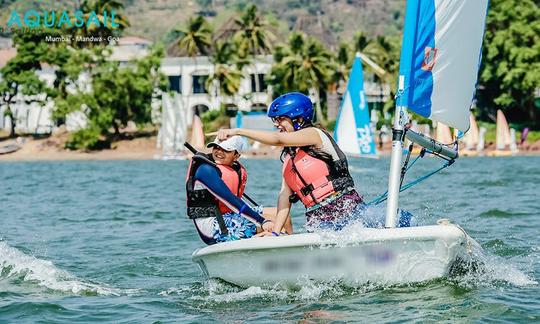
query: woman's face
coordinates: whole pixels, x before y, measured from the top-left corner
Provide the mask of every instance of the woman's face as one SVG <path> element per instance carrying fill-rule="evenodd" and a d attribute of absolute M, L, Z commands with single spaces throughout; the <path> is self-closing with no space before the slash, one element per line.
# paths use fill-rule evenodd
<path fill-rule="evenodd" d="M 280 132 L 293 132 L 295 131 L 292 120 L 288 117 L 281 116 L 277 117 L 273 117 L 272 120 L 273 124 L 277 127 Z M 301 122 L 301 119 L 298 121 Z"/>
<path fill-rule="evenodd" d="M 228 165 L 230 166 L 235 161 L 239 158 L 240 154 L 235 151 L 227 151 L 222 148 L 218 146 L 214 146 L 212 150 L 212 156 L 214 160 L 217 164 Z"/>

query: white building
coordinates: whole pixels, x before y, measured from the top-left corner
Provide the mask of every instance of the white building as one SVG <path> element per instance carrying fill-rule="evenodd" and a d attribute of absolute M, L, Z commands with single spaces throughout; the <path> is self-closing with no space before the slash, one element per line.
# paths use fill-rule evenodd
<path fill-rule="evenodd" d="M 181 95 L 184 107 L 193 113 L 197 112 L 201 113 L 212 109 L 219 109 L 223 103 L 228 110 L 238 111 L 266 111 L 267 107 L 271 100 L 271 88 L 266 84 L 265 77 L 270 73 L 272 62 L 272 56 L 261 56 L 251 65 L 244 68 L 243 72 L 244 76 L 241 81 L 238 94 L 233 97 L 226 97 L 218 95 L 215 87 L 208 89 L 205 86 L 206 81 L 214 72 L 214 66 L 206 56 L 192 57 L 167 57 L 162 60 L 161 71 L 167 76 L 169 83 L 170 91 L 176 92 Z"/>

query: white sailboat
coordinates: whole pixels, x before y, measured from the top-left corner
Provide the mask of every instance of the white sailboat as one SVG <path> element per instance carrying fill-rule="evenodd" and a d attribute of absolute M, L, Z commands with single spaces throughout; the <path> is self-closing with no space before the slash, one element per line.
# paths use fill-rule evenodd
<path fill-rule="evenodd" d="M 476 156 L 480 154 L 483 149 L 483 144 L 479 146 L 480 142 L 480 132 L 474 116 L 471 112 L 470 117 L 470 128 L 467 132 L 463 137 L 462 141 L 465 146 L 459 153 L 460 156 Z"/>
<path fill-rule="evenodd" d="M 453 142 L 452 135 L 450 128 L 446 125 L 440 122 L 437 122 L 436 132 L 436 136 L 435 139 L 440 143 L 449 144 Z"/>
<path fill-rule="evenodd" d="M 343 97 L 335 127 L 334 137 L 339 147 L 348 155 L 358 157 L 376 157 L 377 153 L 373 136 L 370 125 L 370 116 L 366 96 L 364 91 L 363 72 L 360 53 L 356 53 L 352 68 L 350 72 L 347 89 Z"/>
<path fill-rule="evenodd" d="M 187 134 L 187 125 L 185 112 L 181 103 L 180 97 L 176 95 L 172 98 L 168 93 L 163 93 L 162 99 L 161 126 L 158 135 L 157 146 L 162 149 L 161 159 L 185 159 L 185 155 L 183 153 L 183 143 L 185 142 Z"/>
<path fill-rule="evenodd" d="M 201 119 L 196 113 L 193 117 L 192 127 L 191 140 L 190 144 L 199 151 L 203 151 L 206 149 L 205 144 L 205 137 L 204 133 L 203 126 Z"/>
<path fill-rule="evenodd" d="M 448 275 L 451 269 L 462 259 L 470 258 L 472 248 L 477 244 L 462 228 L 447 221 L 440 221 L 437 225 L 402 228 L 396 228 L 403 152 L 403 141 L 405 137 L 449 159 L 457 159 L 457 152 L 426 137 L 405 128 L 408 122 L 406 108 L 426 117 L 465 131 L 469 128 L 469 109 L 475 88 L 488 0 L 408 0 L 404 36 L 401 54 L 398 96 L 393 133 L 393 141 L 388 190 L 385 228 L 371 228 L 347 229 L 347 234 L 338 232 L 330 236 L 318 233 L 297 234 L 286 236 L 259 238 L 222 243 L 196 250 L 192 257 L 207 277 L 222 279 L 240 286 L 302 286 L 308 281 L 339 282 L 356 285 L 368 282 L 387 284 L 424 281 Z"/>
<path fill-rule="evenodd" d="M 517 154 L 518 150 L 517 150 L 515 130 L 509 128 L 508 124 L 503 112 L 500 110 L 497 111 L 496 136 L 496 149 L 488 154 L 491 156 L 512 156 Z"/>

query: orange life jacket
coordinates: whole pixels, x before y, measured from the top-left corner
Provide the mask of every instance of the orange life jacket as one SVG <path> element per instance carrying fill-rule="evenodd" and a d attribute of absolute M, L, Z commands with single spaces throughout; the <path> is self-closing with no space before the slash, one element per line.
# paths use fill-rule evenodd
<path fill-rule="evenodd" d="M 234 194 L 238 197 L 241 198 L 244 192 L 247 181 L 247 173 L 245 168 L 239 163 L 236 168 L 230 166 L 217 164 L 216 165 L 221 172 L 221 177 L 224 182 L 231 191 Z M 225 204 L 218 200 L 216 200 L 218 203 L 218 207 L 221 213 L 224 214 L 228 212 L 233 212 Z"/>
<path fill-rule="evenodd" d="M 186 188 L 188 217 L 192 219 L 208 217 L 215 217 L 231 211 L 228 207 L 217 199 L 206 189 L 196 189 L 194 182 L 194 175 L 198 167 L 203 164 L 210 164 L 218 169 L 222 179 L 230 190 L 234 194 L 238 197 L 242 197 L 247 181 L 247 174 L 246 170 L 240 163 L 236 162 L 231 166 L 220 165 L 215 163 L 210 154 L 198 153 L 193 156 L 188 168 L 186 180 Z"/>
<path fill-rule="evenodd" d="M 340 159 L 335 161 L 331 158 L 324 158 L 308 148 L 296 148 L 289 151 L 284 158 L 283 175 L 285 181 L 295 194 L 289 199 L 293 202 L 298 199 L 308 208 L 320 203 L 326 198 L 336 193 L 347 192 L 354 189 L 354 182 L 348 171 L 348 163 L 344 153 L 339 148 L 331 136 L 325 132 L 323 132 L 330 140 Z"/>

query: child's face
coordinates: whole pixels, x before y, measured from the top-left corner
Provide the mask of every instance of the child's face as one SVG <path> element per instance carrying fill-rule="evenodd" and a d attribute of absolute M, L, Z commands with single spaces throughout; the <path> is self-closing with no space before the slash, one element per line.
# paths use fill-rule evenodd
<path fill-rule="evenodd" d="M 227 151 L 218 146 L 214 146 L 212 150 L 212 155 L 214 160 L 217 164 L 230 165 L 239 158 L 240 154 L 235 151 Z"/>

